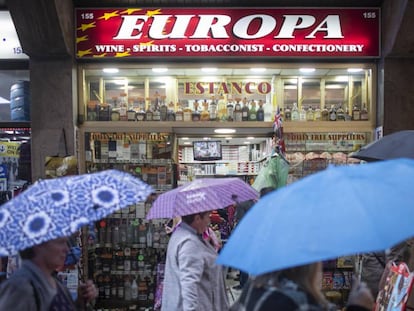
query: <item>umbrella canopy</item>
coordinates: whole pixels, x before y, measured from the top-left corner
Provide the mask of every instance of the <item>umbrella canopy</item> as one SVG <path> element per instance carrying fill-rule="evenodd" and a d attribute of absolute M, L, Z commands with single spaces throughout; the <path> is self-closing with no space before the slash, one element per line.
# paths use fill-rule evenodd
<path fill-rule="evenodd" d="M 254 205 L 236 227 L 218 257 L 218 264 L 234 267 L 254 275 L 324 260 L 360 253 L 383 250 L 414 235 L 413 221 L 414 217 L 412 186 L 414 182 L 414 160 L 398 159 L 358 165 L 330 167 L 323 171 L 309 176 L 264 196 Z"/>
<path fill-rule="evenodd" d="M 152 188 L 137 178 L 127 173 L 115 170 L 107 170 L 96 173 L 63 177 L 59 178 L 42 180 L 35 183 L 26 190 L 1 206 L 0 207 L 0 256 L 6 256 L 15 254 L 19 251 L 50 240 L 71 235 L 84 225 L 99 220 L 120 209 L 144 200 L 151 194 Z"/>
<path fill-rule="evenodd" d="M 173 218 L 179 216 L 183 216 L 200 212 L 209 211 L 223 208 L 235 203 L 258 198 L 258 192 L 245 182 L 235 176 L 234 178 L 201 178 L 174 189 L 166 192 L 157 197 L 147 215 L 147 219 L 162 218 Z"/>
<path fill-rule="evenodd" d="M 414 130 L 404 130 L 387 135 L 363 147 L 358 151 L 350 156 L 353 158 L 355 158 L 369 162 L 381 160 L 393 159 L 398 158 L 414 158 Z"/>

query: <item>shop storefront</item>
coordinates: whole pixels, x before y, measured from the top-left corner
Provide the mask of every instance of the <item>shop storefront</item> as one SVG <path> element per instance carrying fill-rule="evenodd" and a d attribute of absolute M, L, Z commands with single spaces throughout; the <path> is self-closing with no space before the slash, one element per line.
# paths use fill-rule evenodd
<path fill-rule="evenodd" d="M 282 118 L 287 159 L 291 162 L 290 182 L 324 168 L 328 163 L 345 164 L 350 162 L 349 154 L 372 140 L 377 106 L 376 95 L 377 68 L 376 63 L 380 49 L 380 13 L 378 8 L 293 9 L 259 8 L 133 9 L 113 8 L 109 9 L 76 9 L 76 50 L 78 62 L 80 172 L 89 172 L 112 167 L 134 172 L 155 188 L 156 194 L 172 188 L 191 179 L 206 176 L 239 176 L 251 183 L 271 151 L 274 118 L 278 112 Z M 157 264 L 164 254 L 167 241 L 161 223 L 147 223 L 144 219 L 151 201 L 113 216 L 96 227 L 98 239 L 89 259 L 93 262 L 94 269 L 88 273 L 95 278 L 100 290 L 99 305 L 108 308 L 153 305 Z M 139 297 L 131 297 L 129 290 L 132 283 L 137 283 Z M 222 152 L 210 153 L 209 146 Z M 227 128 L 230 132 L 216 133 Z M 346 289 L 345 283 L 336 287 Z"/>

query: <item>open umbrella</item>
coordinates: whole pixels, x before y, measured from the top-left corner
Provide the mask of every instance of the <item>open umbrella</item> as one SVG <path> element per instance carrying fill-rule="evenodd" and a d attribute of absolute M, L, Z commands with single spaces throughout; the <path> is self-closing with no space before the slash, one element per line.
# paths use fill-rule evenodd
<path fill-rule="evenodd" d="M 157 197 L 147 215 L 147 219 L 162 218 L 172 218 L 191 214 L 201 212 L 214 210 L 226 207 L 235 203 L 258 198 L 258 193 L 250 185 L 235 176 L 231 178 L 205 178 L 197 179 L 184 185 L 164 193 Z"/>
<path fill-rule="evenodd" d="M 352 254 L 383 250 L 414 235 L 413 221 L 414 217 L 412 186 L 414 179 L 414 160 L 406 159 L 397 159 L 359 165 L 331 167 L 275 191 L 261 198 L 249 211 L 236 227 L 218 257 L 218 263 L 236 268 L 255 275 L 313 262 L 326 260 Z"/>
<path fill-rule="evenodd" d="M 127 173 L 115 170 L 105 170 L 97 173 L 78 175 L 42 180 L 35 183 L 26 190 L 11 200 L 0 206 L 0 256 L 12 255 L 23 249 L 60 237 L 68 236 L 74 233 L 84 225 L 99 220 L 120 209 L 144 200 L 151 194 L 152 188 L 137 178 Z"/>
<path fill-rule="evenodd" d="M 383 160 L 398 158 L 414 158 L 414 130 L 404 130 L 387 135 L 363 147 L 358 151 L 351 155 L 352 158 L 355 158 L 369 162 Z"/>

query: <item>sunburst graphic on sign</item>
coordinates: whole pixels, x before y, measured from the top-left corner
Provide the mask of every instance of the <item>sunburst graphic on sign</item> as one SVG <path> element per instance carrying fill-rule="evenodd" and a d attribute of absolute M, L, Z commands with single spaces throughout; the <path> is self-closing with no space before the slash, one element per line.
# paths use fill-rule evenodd
<path fill-rule="evenodd" d="M 85 42 L 83 41 L 88 41 L 88 36 L 86 35 L 79 37 L 76 38 L 76 43 Z"/>
<path fill-rule="evenodd" d="M 146 14 L 147 16 L 152 17 L 152 16 L 162 14 L 161 9 L 158 9 L 154 10 L 148 10 Z"/>
<path fill-rule="evenodd" d="M 105 19 L 105 21 L 106 21 L 113 17 L 118 17 L 119 15 L 118 10 L 116 10 L 116 11 L 104 13 L 104 15 L 96 19 Z"/>
<path fill-rule="evenodd" d="M 79 27 L 76 29 L 79 30 L 84 31 L 91 28 L 95 28 L 96 27 L 96 23 L 94 22 L 92 22 L 88 24 L 83 24 Z"/>
<path fill-rule="evenodd" d="M 130 15 L 136 12 L 141 11 L 143 10 L 138 8 L 133 9 L 135 8 L 131 8 L 127 9 L 123 11 L 120 12 L 120 14 L 125 14 Z"/>
<path fill-rule="evenodd" d="M 77 56 L 79 57 L 83 57 L 83 56 L 92 54 L 92 49 L 87 49 L 89 50 L 80 50 L 77 52 Z"/>

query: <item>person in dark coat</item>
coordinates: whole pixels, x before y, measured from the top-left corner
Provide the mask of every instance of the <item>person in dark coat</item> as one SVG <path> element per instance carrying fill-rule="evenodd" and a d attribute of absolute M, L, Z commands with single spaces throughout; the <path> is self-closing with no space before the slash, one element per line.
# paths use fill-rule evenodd
<path fill-rule="evenodd" d="M 243 290 L 238 300 L 231 306 L 230 311 L 252 310 L 259 311 L 272 311 L 276 310 L 291 311 L 335 311 L 339 308 L 326 300 L 321 290 L 322 266 L 322 262 L 318 262 L 309 264 L 272 272 L 262 275 L 250 280 Z M 346 311 L 371 311 L 374 305 L 374 298 L 365 283 L 360 283 L 355 277 L 348 300 Z"/>

